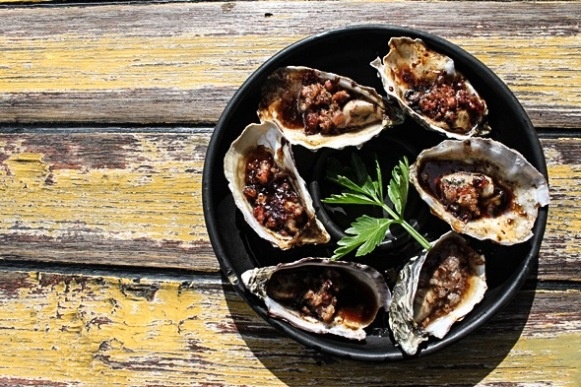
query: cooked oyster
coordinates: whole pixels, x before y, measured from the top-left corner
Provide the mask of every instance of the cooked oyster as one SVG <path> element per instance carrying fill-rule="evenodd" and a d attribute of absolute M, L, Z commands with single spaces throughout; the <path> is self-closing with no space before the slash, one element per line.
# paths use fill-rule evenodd
<path fill-rule="evenodd" d="M 262 99 L 259 105 L 258 114 L 261 120 L 273 120 L 279 125 L 287 139 L 293 144 L 299 144 L 313 150 L 325 147 L 340 149 L 347 146 L 358 146 L 377 135 L 386 127 L 402 121 L 404 117 L 397 107 L 385 103 L 375 89 L 359 85 L 350 78 L 305 67 L 286 67 L 277 69 L 268 79 L 262 90 Z"/>
<path fill-rule="evenodd" d="M 311 197 L 303 180 L 296 169 L 291 147 L 274 123 L 268 121 L 261 124 L 250 124 L 231 145 L 224 158 L 224 171 L 235 202 L 249 225 L 263 238 L 282 249 L 308 244 L 327 243 L 331 238 L 320 221 L 316 219 Z"/>
<path fill-rule="evenodd" d="M 470 247 L 464 238 L 452 232 L 448 232 L 435 242 L 431 250 L 411 259 L 400 272 L 398 280 L 393 290 L 393 297 L 389 312 L 389 323 L 396 341 L 405 353 L 412 355 L 416 353 L 420 344 L 431 336 L 441 339 L 447 334 L 454 323 L 462 319 L 482 300 L 487 289 L 485 273 L 485 258 Z"/>
<path fill-rule="evenodd" d="M 421 152 L 410 169 L 410 180 L 433 213 L 448 223 L 455 231 L 480 239 L 488 239 L 504 245 L 509 245 L 523 242 L 532 237 L 532 229 L 538 214 L 538 208 L 549 204 L 549 190 L 545 177 L 527 161 L 523 155 L 494 140 L 479 138 L 473 138 L 465 141 L 447 140 L 434 147 Z"/>
<path fill-rule="evenodd" d="M 448 137 L 460 139 L 485 134 L 491 130 L 484 122 L 488 111 L 486 101 L 481 98 L 468 80 L 460 72 L 455 69 L 454 61 L 446 56 L 429 49 L 421 39 L 413 39 L 406 37 L 390 38 L 389 44 L 390 50 L 382 61 L 379 57 L 370 64 L 379 71 L 386 93 L 398 100 L 402 108 L 415 120 L 427 128 L 443 133 Z"/>
<path fill-rule="evenodd" d="M 271 316 L 287 321 L 298 328 L 315 333 L 336 335 L 355 340 L 363 340 L 366 336 L 365 328 L 374 321 L 380 308 L 388 309 L 391 298 L 391 294 L 383 277 L 378 271 L 366 265 L 343 261 L 332 261 L 322 258 L 305 258 L 295 262 L 248 270 L 241 275 L 242 281 L 248 290 L 263 300 Z"/>

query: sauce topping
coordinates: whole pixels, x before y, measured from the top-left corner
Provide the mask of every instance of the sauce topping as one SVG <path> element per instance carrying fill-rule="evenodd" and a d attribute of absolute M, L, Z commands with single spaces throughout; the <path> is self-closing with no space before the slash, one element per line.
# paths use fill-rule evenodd
<path fill-rule="evenodd" d="M 491 168 L 480 168 L 483 163 L 466 164 L 458 161 L 432 161 L 424 163 L 420 171 L 420 183 L 425 190 L 430 193 L 442 203 L 448 212 L 464 222 L 484 217 L 494 217 L 498 216 L 510 208 L 513 203 L 511 190 L 503 184 L 492 177 L 478 171 L 487 170 Z"/>
<path fill-rule="evenodd" d="M 450 241 L 445 241 L 437 248 L 431 250 L 428 257 L 421 270 L 418 286 L 414 301 L 414 320 L 424 329 L 429 323 L 442 316 L 448 314 L 459 304 L 470 288 L 469 278 L 474 274 L 470 264 L 481 259 L 475 251 L 468 246 Z"/>
<path fill-rule="evenodd" d="M 259 146 L 247 156 L 245 172 L 245 186 L 243 190 L 243 194 L 253 208 L 253 214 L 259 223 L 271 230 L 285 236 L 295 236 L 307 223 L 308 219 L 303 202 L 292 183 L 292 178 L 287 171 L 281 168 L 275 163 L 271 153 L 264 146 Z"/>
<path fill-rule="evenodd" d="M 381 121 L 381 115 L 377 106 L 360 95 L 344 88 L 339 83 L 339 78 L 331 79 L 321 79 L 313 69 L 295 72 L 279 69 L 270 76 L 262 90 L 263 97 L 259 105 L 259 109 L 268 109 L 276 112 L 277 118 L 285 127 L 304 131 L 306 135 L 322 134 L 327 135 L 337 135 L 351 130 L 362 122 L 367 123 L 371 120 Z M 353 104 L 346 108 L 347 103 Z"/>
<path fill-rule="evenodd" d="M 466 133 L 479 124 L 486 110 L 486 102 L 467 88 L 465 78 L 460 74 L 449 75 L 444 71 L 440 71 L 434 81 L 420 78 L 408 68 L 401 69 L 401 78 L 407 83 L 410 90 L 406 93 L 405 98 L 411 108 L 437 122 L 444 123 L 443 129 L 462 134 Z"/>
<path fill-rule="evenodd" d="M 274 273 L 267 284 L 267 294 L 281 304 L 325 323 L 329 323 L 339 318 L 343 324 L 357 328 L 360 324 L 370 322 L 375 316 L 375 298 L 370 287 L 347 272 L 342 270 L 314 265 L 310 265 L 306 267 L 281 270 Z"/>
<path fill-rule="evenodd" d="M 349 92 L 343 89 L 338 86 L 338 80 L 321 80 L 317 78 L 314 72 L 307 72 L 303 78 L 303 86 L 299 95 L 299 102 L 298 106 L 303 118 L 305 133 L 309 135 L 320 133 L 325 135 L 334 134 L 340 134 L 345 127 L 347 119 L 342 109 L 351 98 Z"/>

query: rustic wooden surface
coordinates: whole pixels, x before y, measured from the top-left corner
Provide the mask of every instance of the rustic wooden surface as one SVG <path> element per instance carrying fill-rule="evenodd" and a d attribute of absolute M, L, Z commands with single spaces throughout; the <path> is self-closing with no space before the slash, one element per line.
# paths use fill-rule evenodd
<path fill-rule="evenodd" d="M 581 43 L 579 32 L 581 1 L 526 2 L 298 1 L 214 2 L 132 2 L 0 1 L 0 274 L 0 385 L 297 385 L 381 386 L 386 385 L 581 385 L 581 215 L 579 203 L 581 168 Z M 519 98 L 537 129 L 547 161 L 552 199 L 545 238 L 537 267 L 513 303 L 469 337 L 429 357 L 404 362 L 368 364 L 332 357 L 306 348 L 285 337 L 256 316 L 222 277 L 204 225 L 200 191 L 205 152 L 215 123 L 232 94 L 259 65 L 282 48 L 308 35 L 339 27 L 367 23 L 392 24 L 430 31 L 464 47 L 496 72 Z"/>

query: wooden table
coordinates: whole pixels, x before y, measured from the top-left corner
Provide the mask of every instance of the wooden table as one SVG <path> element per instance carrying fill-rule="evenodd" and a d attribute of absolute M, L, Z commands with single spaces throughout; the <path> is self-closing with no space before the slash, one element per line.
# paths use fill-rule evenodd
<path fill-rule="evenodd" d="M 521 2 L 322 1 L 186 2 L 117 1 L 109 3 L 90 0 L 75 4 L 57 0 L 25 1 L 0 0 L 0 198 L 0 385 L 66 385 L 101 386 L 132 385 L 343 385 L 347 386 L 420 385 L 581 385 L 581 215 L 579 202 L 581 169 L 581 70 L 581 1 Z M 369 364 L 337 358 L 308 349 L 279 333 L 255 314 L 221 275 L 205 228 L 201 198 L 201 184 L 205 153 L 215 123 L 234 92 L 255 69 L 280 49 L 311 34 L 354 24 L 391 24 L 420 29 L 444 37 L 466 49 L 496 72 L 518 97 L 538 131 L 548 164 L 552 203 L 538 265 L 512 303 L 472 335 L 431 356 L 404 362 Z"/>

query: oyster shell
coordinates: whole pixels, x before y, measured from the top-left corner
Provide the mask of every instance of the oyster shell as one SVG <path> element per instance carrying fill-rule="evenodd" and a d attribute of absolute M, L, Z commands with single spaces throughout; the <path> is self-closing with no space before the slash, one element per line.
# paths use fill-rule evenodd
<path fill-rule="evenodd" d="M 395 339 L 405 353 L 412 355 L 416 353 L 420 344 L 431 336 L 441 339 L 447 334 L 454 323 L 462 319 L 482 300 L 487 289 L 485 270 L 485 258 L 470 247 L 464 238 L 453 232 L 449 232 L 433 243 L 432 249 L 413 258 L 402 268 L 393 291 L 393 297 L 389 312 L 389 324 Z"/>
<path fill-rule="evenodd" d="M 347 146 L 358 146 L 377 135 L 386 127 L 402 121 L 403 115 L 396 106 L 387 105 L 375 89 L 360 85 L 349 78 L 305 67 L 284 67 L 276 70 L 268 78 L 262 90 L 262 98 L 259 105 L 258 114 L 261 120 L 272 120 L 278 124 L 287 139 L 293 144 L 298 144 L 313 150 L 325 147 L 340 149 Z"/>
<path fill-rule="evenodd" d="M 549 204 L 549 190 L 545 177 L 527 161 L 523 155 L 501 143 L 490 139 L 473 138 L 468 140 L 446 140 L 434 147 L 422 151 L 410 168 L 410 180 L 422 198 L 430 207 L 432 212 L 450 225 L 454 231 L 480 239 L 488 239 L 503 245 L 510 245 L 526 241 L 533 235 L 532 230 L 538 214 L 538 208 Z"/>
<path fill-rule="evenodd" d="M 322 334 L 331 334 L 355 340 L 363 340 L 366 336 L 365 328 L 374 321 L 380 308 L 388 309 L 391 298 L 391 294 L 382 275 L 372 267 L 357 263 L 309 257 L 290 263 L 248 270 L 242 274 L 241 279 L 247 289 L 265 302 L 269 315 L 287 321 L 295 327 L 311 332 Z"/>
<path fill-rule="evenodd" d="M 390 50 L 382 60 L 378 58 L 370 64 L 378 70 L 387 94 L 395 98 L 403 109 L 414 119 L 425 127 L 442 133 L 451 138 L 461 139 L 488 133 L 491 129 L 484 123 L 488 112 L 485 100 L 481 98 L 468 80 L 455 67 L 454 61 L 448 57 L 429 49 L 421 39 L 412 39 L 408 37 L 390 38 L 389 44 Z"/>
<path fill-rule="evenodd" d="M 316 217 L 311 198 L 304 181 L 298 173 L 290 145 L 274 123 L 268 121 L 261 124 L 249 124 L 231 145 L 224 158 L 224 172 L 235 203 L 242 213 L 246 221 L 256 232 L 261 237 L 284 250 L 296 246 L 329 242 L 330 237 L 322 224 Z"/>

